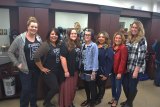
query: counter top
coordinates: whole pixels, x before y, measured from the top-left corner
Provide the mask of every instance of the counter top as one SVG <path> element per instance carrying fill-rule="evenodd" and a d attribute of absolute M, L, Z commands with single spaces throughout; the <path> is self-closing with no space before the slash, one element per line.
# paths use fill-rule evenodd
<path fill-rule="evenodd" d="M 5 64 L 11 62 L 10 58 L 8 56 L 7 52 L 4 52 L 0 53 L 0 65 Z"/>

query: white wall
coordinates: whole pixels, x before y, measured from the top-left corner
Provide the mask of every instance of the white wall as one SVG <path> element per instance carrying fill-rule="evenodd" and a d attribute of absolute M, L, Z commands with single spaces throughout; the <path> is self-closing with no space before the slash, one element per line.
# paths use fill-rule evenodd
<path fill-rule="evenodd" d="M 88 14 L 75 13 L 61 12 L 56 12 L 55 15 L 55 27 L 69 28 L 73 28 L 74 27 L 74 23 L 77 22 L 79 22 L 81 26 L 81 28 L 89 27 L 88 26 Z"/>
<path fill-rule="evenodd" d="M 7 29 L 7 35 L 0 35 L 0 46 L 5 45 L 10 45 L 9 33 L 10 31 L 10 22 L 9 13 L 9 9 L 6 9 L 0 8 L 0 30 L 3 29 Z"/>
<path fill-rule="evenodd" d="M 126 8 L 131 8 L 131 6 L 133 6 L 136 8 L 134 9 L 148 11 L 153 11 L 153 4 L 154 6 L 153 2 L 155 1 L 149 0 L 60 0 L 62 1 L 66 1 L 79 2 L 91 4 L 104 5 L 117 7 Z M 160 11 L 156 10 L 155 12 L 160 12 Z"/>
<path fill-rule="evenodd" d="M 120 17 L 119 22 L 125 22 L 125 24 L 124 28 L 128 28 L 129 29 L 130 28 L 130 24 L 132 24 L 136 19 L 137 18 L 132 18 L 124 17 Z"/>

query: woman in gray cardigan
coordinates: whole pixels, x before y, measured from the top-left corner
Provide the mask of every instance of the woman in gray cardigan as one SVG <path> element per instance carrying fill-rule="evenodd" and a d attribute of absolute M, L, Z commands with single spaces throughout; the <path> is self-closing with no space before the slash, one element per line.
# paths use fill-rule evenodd
<path fill-rule="evenodd" d="M 30 17 L 27 22 L 27 31 L 21 34 L 15 38 L 15 39 L 12 43 L 8 51 L 8 54 L 10 58 L 14 65 L 18 68 L 20 72 L 19 73 L 22 89 L 21 91 L 20 102 L 20 107 L 28 107 L 30 102 L 30 107 L 37 107 L 36 101 L 37 99 L 37 94 L 36 96 L 37 90 L 37 84 L 39 75 L 39 71 L 34 62 L 33 57 L 34 53 L 40 45 L 41 41 L 41 40 L 40 36 L 37 34 L 38 28 L 38 22 L 36 18 L 34 17 Z"/>

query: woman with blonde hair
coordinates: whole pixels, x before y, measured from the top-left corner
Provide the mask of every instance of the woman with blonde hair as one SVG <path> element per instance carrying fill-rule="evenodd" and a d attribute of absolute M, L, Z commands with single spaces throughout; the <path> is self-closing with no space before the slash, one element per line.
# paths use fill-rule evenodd
<path fill-rule="evenodd" d="M 38 48 L 40 46 L 41 40 L 40 36 L 37 34 L 38 28 L 39 23 L 35 17 L 30 17 L 27 22 L 27 31 L 21 34 L 15 38 L 10 47 L 8 51 L 8 54 L 11 60 L 16 67 L 18 67 L 19 71 L 20 71 L 19 74 L 22 87 L 20 99 L 20 107 L 28 107 L 30 102 L 30 107 L 37 107 L 36 103 L 37 99 L 37 87 L 39 74 L 39 70 L 37 66 L 35 65 L 34 61 L 33 56 L 35 52 Z"/>
<path fill-rule="evenodd" d="M 98 53 L 98 57 L 99 67 L 96 77 L 96 83 L 98 91 L 97 92 L 96 104 L 97 104 L 101 103 L 101 99 L 102 99 L 105 93 L 105 88 L 107 80 L 109 77 L 110 72 L 111 74 L 113 63 L 113 54 L 114 56 L 113 50 L 110 44 L 110 40 L 109 36 L 107 32 L 102 31 L 102 32 L 99 33 L 97 37 Z"/>
<path fill-rule="evenodd" d="M 123 34 L 124 33 L 118 32 L 116 32 L 113 37 L 113 44 L 114 58 L 113 71 L 111 76 L 112 80 L 111 78 L 112 84 L 112 100 L 109 102 L 107 103 L 111 104 L 111 107 L 116 107 L 118 103 L 121 93 L 121 89 L 122 81 L 123 76 L 126 71 L 127 57 L 128 56 L 127 47 L 125 45 L 125 38 Z"/>
<path fill-rule="evenodd" d="M 127 72 L 124 76 L 123 84 L 123 88 L 127 99 L 123 104 L 122 107 L 133 107 L 133 101 L 137 93 L 138 78 L 139 73 L 141 73 L 145 71 L 145 66 L 146 66 L 145 62 L 145 58 L 147 50 L 147 44 L 145 36 L 145 33 L 143 25 L 140 21 L 134 21 L 131 25 L 128 34 L 128 42 L 126 43 L 128 50 L 128 57 L 127 68 Z"/>

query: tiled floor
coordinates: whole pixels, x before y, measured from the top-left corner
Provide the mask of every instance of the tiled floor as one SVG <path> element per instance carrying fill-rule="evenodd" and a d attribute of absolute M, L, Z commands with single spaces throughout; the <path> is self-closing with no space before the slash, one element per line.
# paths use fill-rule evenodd
<path fill-rule="evenodd" d="M 160 87 L 155 87 L 153 84 L 153 80 L 146 80 L 148 81 L 143 81 L 139 82 L 138 89 L 138 93 L 134 102 L 134 107 L 160 107 Z M 0 107 L 19 107 L 19 99 L 13 99 L 9 100 L 6 100 L 0 101 Z M 85 100 L 85 97 L 84 90 L 78 90 L 76 94 L 75 100 L 74 103 L 76 106 L 76 107 L 80 107 L 80 103 L 84 100 Z M 110 89 L 106 89 L 106 92 L 104 97 L 102 103 L 96 106 L 97 107 L 109 107 L 111 106 L 106 103 L 111 99 L 111 91 Z M 126 100 L 125 99 L 123 91 L 122 94 L 120 98 L 120 100 L 119 102 Z M 43 107 L 42 104 L 43 101 L 42 100 L 38 101 L 38 107 Z M 57 98 L 55 98 L 54 97 L 53 102 L 57 102 Z M 119 105 L 116 107 L 120 107 L 120 105 Z"/>

